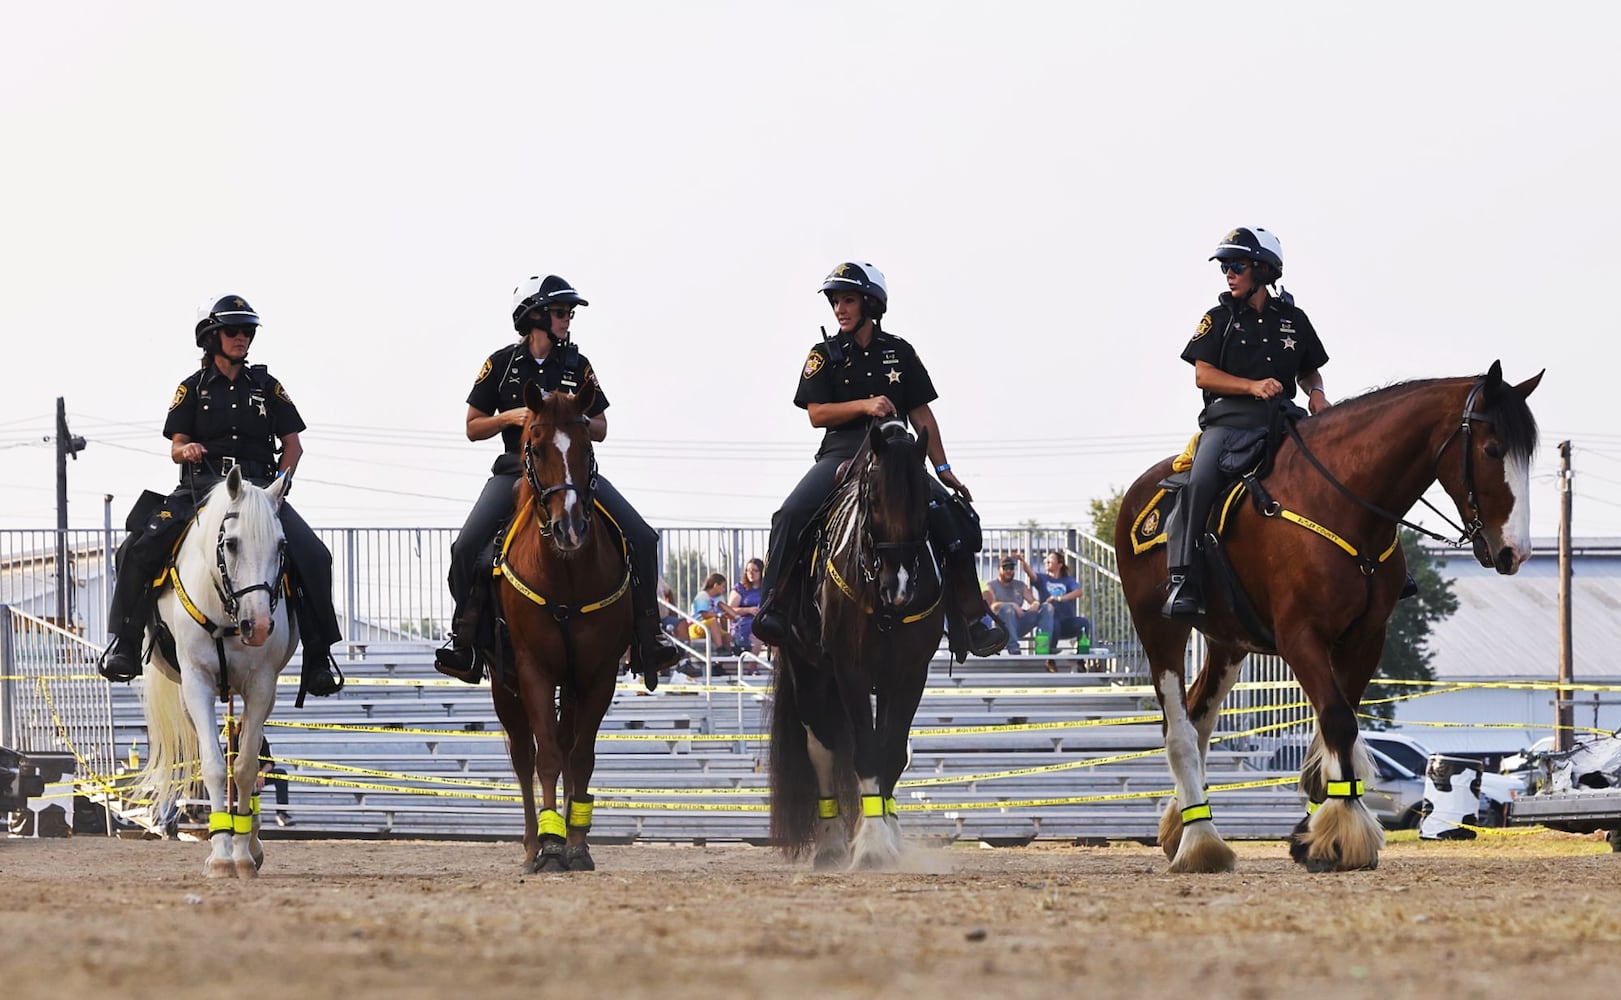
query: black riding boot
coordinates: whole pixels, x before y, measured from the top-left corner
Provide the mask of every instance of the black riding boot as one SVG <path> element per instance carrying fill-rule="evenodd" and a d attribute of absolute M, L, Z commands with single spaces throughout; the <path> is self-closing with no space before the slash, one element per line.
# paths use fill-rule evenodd
<path fill-rule="evenodd" d="M 1170 571 L 1169 595 L 1162 609 L 1162 615 L 1173 620 L 1188 620 L 1200 618 L 1206 613 L 1202 582 L 1188 567 L 1172 567 Z"/>
<path fill-rule="evenodd" d="M 682 651 L 669 642 L 662 629 L 656 608 L 636 611 L 634 622 L 634 637 L 631 646 L 631 668 L 633 672 L 641 674 L 649 692 L 656 689 L 660 673 L 672 668 L 682 657 Z"/>
<path fill-rule="evenodd" d="M 453 615 L 452 624 L 453 630 L 448 642 L 435 653 L 435 669 L 441 673 L 469 684 L 479 684 L 483 677 L 483 657 L 477 648 L 476 639 L 489 594 L 489 586 L 475 583 L 470 593 L 458 605 Z"/>
<path fill-rule="evenodd" d="M 942 568 L 943 583 L 947 589 L 946 600 L 949 645 L 958 663 L 964 662 L 969 651 L 980 658 L 995 655 L 1006 649 L 1010 637 L 1004 624 L 990 612 L 978 587 L 978 576 L 969 559 L 951 558 Z"/>
<path fill-rule="evenodd" d="M 330 637 L 335 622 L 328 622 L 323 629 L 320 613 L 311 606 L 312 601 L 307 591 L 295 584 L 299 599 L 296 610 L 303 653 L 301 668 L 301 690 L 295 701 L 295 707 L 302 707 L 304 692 L 319 697 L 327 697 L 338 693 L 344 687 L 345 679 L 330 652 L 330 645 L 337 640 Z"/>
<path fill-rule="evenodd" d="M 164 560 L 162 540 L 143 534 L 130 534 L 120 548 L 115 559 L 118 571 L 109 611 L 109 631 L 114 638 L 97 663 L 98 672 L 110 681 L 127 682 L 142 674 L 142 644 L 147 625 L 152 616 L 156 598 L 150 583 Z"/>

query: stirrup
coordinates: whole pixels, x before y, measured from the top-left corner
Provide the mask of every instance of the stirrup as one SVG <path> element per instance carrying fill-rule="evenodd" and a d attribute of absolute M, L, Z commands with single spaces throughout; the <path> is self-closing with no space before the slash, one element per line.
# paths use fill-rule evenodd
<path fill-rule="evenodd" d="M 302 679 L 308 693 L 317 697 L 327 697 L 338 693 L 344 688 L 345 677 L 328 650 L 307 650 L 302 667 Z"/>
<path fill-rule="evenodd" d="M 482 659 L 477 649 L 470 645 L 459 647 L 448 644 L 435 651 L 434 666 L 437 671 L 462 682 L 476 685 L 482 681 L 483 673 Z"/>
<path fill-rule="evenodd" d="M 130 682 L 143 674 L 139 642 L 135 644 L 136 650 L 133 654 L 127 650 L 118 648 L 124 644 L 116 638 L 102 654 L 97 662 L 98 673 L 110 682 Z"/>

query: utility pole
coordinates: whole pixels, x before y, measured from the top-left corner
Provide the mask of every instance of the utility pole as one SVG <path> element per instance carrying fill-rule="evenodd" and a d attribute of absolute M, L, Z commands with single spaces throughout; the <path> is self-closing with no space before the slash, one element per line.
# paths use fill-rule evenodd
<path fill-rule="evenodd" d="M 1556 696 L 1556 713 L 1555 750 L 1568 751 L 1574 744 L 1573 724 L 1574 718 L 1573 691 L 1567 686 L 1573 683 L 1571 608 L 1571 555 L 1572 497 L 1571 442 L 1567 440 L 1559 444 L 1560 459 L 1559 484 L 1561 503 L 1558 550 L 1559 572 L 1558 603 L 1559 629 L 1558 688 Z"/>
<path fill-rule="evenodd" d="M 56 477 L 57 495 L 56 572 L 56 614 L 58 627 L 66 629 L 70 627 L 70 603 L 69 598 L 67 526 L 67 485 L 66 460 L 71 455 L 76 461 L 77 453 L 87 445 L 84 437 L 70 435 L 66 419 L 64 397 L 58 397 L 56 401 Z"/>

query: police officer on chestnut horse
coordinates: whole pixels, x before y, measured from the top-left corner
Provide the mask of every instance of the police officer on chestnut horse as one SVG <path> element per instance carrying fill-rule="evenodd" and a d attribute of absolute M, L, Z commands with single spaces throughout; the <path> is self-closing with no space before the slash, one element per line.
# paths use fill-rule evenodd
<path fill-rule="evenodd" d="M 793 617 L 805 609 L 787 604 L 806 604 L 784 594 L 797 588 L 797 580 L 785 578 L 798 558 L 800 538 L 834 488 L 839 467 L 856 454 L 873 420 L 898 416 L 920 431 L 927 431 L 929 460 L 938 478 L 932 479 L 927 534 L 948 586 L 947 619 L 951 648 L 960 661 L 969 653 L 991 656 L 1007 647 L 1007 632 L 985 605 L 973 560 L 979 549 L 978 519 L 970 507 L 971 493 L 952 471 L 930 403 L 938 397 L 926 368 L 909 342 L 883 331 L 879 324 L 888 307 L 887 282 L 879 269 L 867 262 L 844 262 L 835 267 L 821 285 L 838 322 L 839 334 L 813 346 L 804 364 L 794 402 L 807 411 L 813 426 L 826 429 L 815 463 L 773 516 L 767 563 L 761 586 L 765 596 L 752 631 L 766 643 L 780 646 L 790 638 Z"/>
<path fill-rule="evenodd" d="M 590 363 L 569 338 L 575 309 L 589 304 L 566 280 L 556 275 L 530 276 L 513 291 L 512 318 L 519 342 L 498 349 L 485 360 L 468 395 L 465 428 L 468 440 L 479 441 L 500 435 L 504 450 L 492 466 L 491 475 L 452 546 L 449 583 L 455 606 L 451 641 L 436 653 L 436 670 L 469 683 L 479 683 L 483 674 L 481 630 L 488 628 L 494 537 L 513 514 L 514 488 L 522 471 L 519 453 L 524 428 L 531 415 L 524 403 L 524 387 L 532 381 L 544 390 L 577 393 L 587 382 L 598 387 L 588 414 L 588 437 L 601 443 L 607 435 L 607 398 Z M 656 685 L 658 673 L 671 667 L 682 655 L 662 633 L 657 596 L 659 535 L 599 472 L 595 477 L 593 495 L 625 535 L 630 560 L 635 638 L 631 645 L 632 669 L 643 675 L 650 690 Z"/>
<path fill-rule="evenodd" d="M 107 626 L 113 638 L 97 669 L 112 681 L 129 681 L 142 673 L 142 641 L 155 604 L 153 582 L 166 566 L 180 533 L 210 489 L 234 468 L 263 488 L 279 477 L 292 478 L 303 453 L 299 435 L 306 426 L 288 393 L 263 365 L 247 365 L 247 353 L 261 325 L 260 317 L 242 297 L 228 294 L 199 307 L 194 340 L 204 353 L 199 368 L 182 379 L 173 396 L 162 432 L 170 441 L 171 460 L 181 466 L 180 485 L 166 498 L 146 492 L 132 510 L 126 525 L 130 533 L 117 551 L 117 574 Z M 288 571 L 304 654 L 301 692 L 327 697 L 343 688 L 343 678 L 329 651 L 341 635 L 331 597 L 331 554 L 306 522 L 284 501 L 279 509 L 287 547 Z"/>
<path fill-rule="evenodd" d="M 1280 401 L 1293 401 L 1297 384 L 1313 414 L 1329 406 L 1319 369 L 1329 360 L 1312 323 L 1287 294 L 1273 297 L 1268 288 L 1282 277 L 1283 263 L 1280 241 L 1266 229 L 1241 227 L 1229 232 L 1209 259 L 1218 261 L 1228 289 L 1202 318 L 1180 357 L 1194 366 L 1196 385 L 1203 391 L 1204 407 L 1198 419 L 1201 431 L 1188 484 L 1176 506 L 1168 529 L 1169 591 L 1163 614 L 1176 619 L 1193 619 L 1205 613 L 1202 569 L 1195 553 L 1213 502 L 1225 482 L 1218 462 L 1228 442 L 1254 429 L 1267 427 Z"/>

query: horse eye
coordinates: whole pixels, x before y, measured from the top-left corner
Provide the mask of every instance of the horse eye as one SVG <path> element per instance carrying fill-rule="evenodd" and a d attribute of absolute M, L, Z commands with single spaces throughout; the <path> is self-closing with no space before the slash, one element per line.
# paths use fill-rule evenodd
<path fill-rule="evenodd" d="M 225 540 L 224 544 L 225 550 L 235 555 L 239 544 L 235 538 L 229 538 Z"/>
<path fill-rule="evenodd" d="M 1484 446 L 1484 451 L 1487 456 L 1495 460 L 1500 460 L 1503 456 L 1503 452 L 1499 444 L 1495 442 L 1489 442 Z"/>

